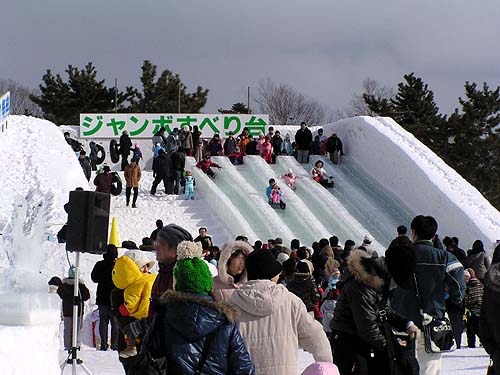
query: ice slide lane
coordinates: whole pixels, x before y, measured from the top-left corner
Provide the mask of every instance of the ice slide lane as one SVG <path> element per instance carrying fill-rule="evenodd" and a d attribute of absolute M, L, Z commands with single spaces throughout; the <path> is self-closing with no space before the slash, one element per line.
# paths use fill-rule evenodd
<path fill-rule="evenodd" d="M 283 183 L 279 183 L 276 172 L 259 156 L 246 156 L 244 160 L 245 165 L 237 167 L 242 175 L 246 180 L 256 191 L 260 192 L 260 199 L 266 203 L 265 189 L 268 185 L 268 180 L 274 177 L 279 184 L 283 192 L 283 200 L 287 205 L 286 210 L 276 209 L 276 212 L 280 219 L 292 230 L 294 237 L 300 239 L 301 242 L 309 245 L 313 242 L 321 238 L 327 238 L 331 234 L 304 202 L 287 186 Z M 277 237 L 277 233 L 272 237 Z"/>
<path fill-rule="evenodd" d="M 196 180 L 196 192 L 204 197 L 207 204 L 213 211 L 218 213 L 218 215 L 224 218 L 226 226 L 235 236 L 244 232 L 251 242 L 259 239 L 259 238 L 243 215 L 235 205 L 214 182 L 212 179 L 205 174 L 198 168 L 196 168 L 196 160 L 192 157 L 186 157 L 186 168 L 192 171 L 193 176 Z"/>
<path fill-rule="evenodd" d="M 279 236 L 288 242 L 295 237 L 289 227 L 282 221 L 277 213 L 263 198 L 262 190 L 258 191 L 247 182 L 242 176 L 237 168 L 233 165 L 227 157 L 212 157 L 213 161 L 220 165 L 222 169 L 218 170 L 215 183 L 224 193 L 238 208 L 252 228 L 262 241 Z M 243 165 L 238 168 L 244 169 L 247 166 Z M 234 235 L 247 233 L 243 230 L 242 233 L 236 233 Z"/>
<path fill-rule="evenodd" d="M 396 227 L 400 225 L 409 225 L 414 214 L 401 200 L 384 188 L 376 181 L 355 161 L 347 156 L 342 158 L 342 164 L 334 165 L 329 159 L 318 156 L 311 156 L 310 163 L 307 168 L 311 169 L 316 161 L 320 159 L 324 162 L 324 168 L 327 174 L 334 176 L 335 187 L 331 192 L 353 217 L 367 228 L 370 234 L 386 248 L 391 241 L 396 235 Z M 356 243 L 360 240 L 353 239 Z"/>
<path fill-rule="evenodd" d="M 356 219 L 336 197 L 335 192 L 336 188 L 331 189 L 327 189 L 312 179 L 308 170 L 304 169 L 293 157 L 286 156 L 286 157 L 281 156 L 277 158 L 277 164 L 272 168 L 278 176 L 290 169 L 298 176 L 295 193 L 311 210 L 319 221 L 326 227 L 330 235 L 336 235 L 342 243 L 348 239 L 353 239 L 358 245 L 367 233 L 372 233 L 375 239 L 378 239 L 363 223 Z M 372 244 L 377 251 L 384 248 L 376 241 Z"/>

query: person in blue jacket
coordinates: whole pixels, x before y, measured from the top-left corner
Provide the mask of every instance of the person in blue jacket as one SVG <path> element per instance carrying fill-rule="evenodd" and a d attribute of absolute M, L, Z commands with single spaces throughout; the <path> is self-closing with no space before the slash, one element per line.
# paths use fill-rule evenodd
<path fill-rule="evenodd" d="M 177 248 L 177 261 L 173 271 L 174 281 L 174 291 L 168 291 L 160 298 L 157 317 L 154 324 L 151 328 L 152 338 L 146 344 L 153 358 L 166 358 L 168 373 L 180 375 L 197 373 L 202 374 L 217 374 L 254 375 L 255 369 L 235 321 L 236 311 L 234 307 L 224 302 L 215 302 L 210 295 L 213 283 L 212 276 L 206 263 L 202 258 L 202 250 L 199 244 L 189 241 L 182 241 Z"/>

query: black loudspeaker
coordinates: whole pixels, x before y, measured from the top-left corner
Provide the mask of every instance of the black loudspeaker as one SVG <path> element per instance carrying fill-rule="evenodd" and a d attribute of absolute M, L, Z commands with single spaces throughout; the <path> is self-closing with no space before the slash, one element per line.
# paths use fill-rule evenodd
<path fill-rule="evenodd" d="M 96 254 L 102 254 L 106 253 L 107 249 L 109 218 L 110 202 L 110 194 L 88 191 L 76 191 L 71 191 L 68 206 L 68 216 L 66 240 L 66 250 L 73 252 L 84 252 Z"/>

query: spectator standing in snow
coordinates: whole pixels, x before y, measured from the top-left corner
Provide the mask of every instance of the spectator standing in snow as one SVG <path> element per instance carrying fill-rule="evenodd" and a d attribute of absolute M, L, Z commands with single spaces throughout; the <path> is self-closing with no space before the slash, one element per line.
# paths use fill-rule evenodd
<path fill-rule="evenodd" d="M 202 246 L 202 249 L 206 250 L 213 245 L 211 236 L 207 234 L 207 227 L 203 226 L 198 229 L 199 234 L 194 240 L 194 242 L 201 242 Z"/>
<path fill-rule="evenodd" d="M 387 319 L 392 326 L 401 332 L 407 331 L 414 339 L 419 329 L 404 317 L 396 313 L 388 304 L 388 296 L 391 277 L 401 287 L 410 287 L 415 267 L 415 258 L 413 249 L 406 247 L 394 247 L 387 250 L 385 258 L 372 258 L 365 252 L 361 250 L 354 250 L 348 261 L 348 265 L 351 275 L 345 282 L 336 303 L 331 325 L 332 330 L 331 339 L 334 350 L 334 362 L 338 367 L 341 375 L 351 374 L 353 367 L 357 369 L 356 373 L 363 374 L 389 374 L 388 347 L 384 327 L 379 318 L 380 310 L 385 310 Z M 418 374 L 418 366 L 414 357 L 412 361 L 414 369 L 410 374 Z"/>
<path fill-rule="evenodd" d="M 483 294 L 484 290 L 483 285 L 475 276 L 475 271 L 470 268 L 464 271 L 466 285 L 466 289 L 464 302 L 466 314 L 466 320 L 467 344 L 468 348 L 476 348 L 476 335 L 479 336 L 479 323 Z"/>
<path fill-rule="evenodd" d="M 305 306 L 308 313 L 314 318 L 314 305 L 320 301 L 320 295 L 317 286 L 310 272 L 308 264 L 304 262 L 300 262 L 293 261 L 294 267 L 293 274 L 286 284 L 286 288 L 291 292 L 301 299 Z"/>
<path fill-rule="evenodd" d="M 136 159 L 136 163 L 139 164 L 139 161 L 143 159 L 142 151 L 141 150 L 138 144 L 136 143 L 134 146 L 133 150 L 133 154 L 132 159 Z"/>
<path fill-rule="evenodd" d="M 111 302 L 110 298 L 114 285 L 112 279 L 112 272 L 118 253 L 116 246 L 108 243 L 107 251 L 103 256 L 103 260 L 99 261 L 95 264 L 91 273 L 91 278 L 93 282 L 97 284 L 96 305 L 98 306 L 99 314 L 99 335 L 101 339 L 101 345 L 99 350 L 106 351 L 108 347 L 108 327 L 111 322 L 111 350 L 117 350 L 118 346 L 118 336 L 116 324 L 111 314 Z"/>
<path fill-rule="evenodd" d="M 168 136 L 166 140 L 165 149 L 168 154 L 178 149 L 178 128 L 174 128 L 173 130 Z"/>
<path fill-rule="evenodd" d="M 447 236 L 445 237 L 444 237 L 442 242 L 445 247 L 445 249 L 453 254 L 460 262 L 464 267 L 466 267 L 467 259 L 467 257 L 464 251 L 458 247 L 453 239 Z"/>
<path fill-rule="evenodd" d="M 161 181 L 163 181 L 165 192 L 168 195 L 173 193 L 173 181 L 172 164 L 171 160 L 170 155 L 161 149 L 159 151 L 159 156 L 153 160 L 153 172 L 154 180 L 151 189 L 151 195 L 155 195 L 157 187 Z"/>
<path fill-rule="evenodd" d="M 130 154 L 132 147 L 132 142 L 129 136 L 128 130 L 124 130 L 121 135 L 119 141 L 119 153 L 121 156 L 121 171 L 124 171 L 125 168 L 128 163 L 128 157 Z"/>
<path fill-rule="evenodd" d="M 192 138 L 193 146 L 193 152 L 196 162 L 199 162 L 202 158 L 202 142 L 201 137 L 202 133 L 199 129 L 197 125 L 193 126 Z"/>
<path fill-rule="evenodd" d="M 416 257 L 416 268 L 415 275 L 423 308 L 423 312 L 437 319 L 443 318 L 446 312 L 445 299 L 445 288 L 449 294 L 449 306 L 453 306 L 457 310 L 461 308 L 465 290 L 464 271 L 463 267 L 453 254 L 433 247 L 432 241 L 437 231 L 438 226 L 436 220 L 430 216 L 418 215 L 412 221 L 411 226 L 413 245 Z M 422 317 L 419 312 L 421 308 L 416 297 L 415 285 L 410 289 L 395 288 L 392 292 L 391 303 L 396 311 L 414 322 L 422 329 Z M 438 375 L 441 371 L 441 353 L 426 353 L 423 337 L 419 337 L 416 344 L 418 360 L 422 374 L 431 375 Z"/>
<path fill-rule="evenodd" d="M 185 200 L 190 200 L 188 199 L 194 200 L 194 190 L 195 180 L 190 170 L 186 171 L 185 182 L 184 181 L 185 187 L 184 185 L 185 191 Z"/>
<path fill-rule="evenodd" d="M 183 241 L 177 247 L 177 261 L 173 271 L 175 282 L 174 291 L 167 292 L 160 299 L 160 307 L 153 332 L 154 338 L 148 348 L 154 357 L 166 359 L 168 372 L 174 374 L 231 374 L 254 375 L 254 368 L 235 321 L 236 316 L 234 308 L 225 302 L 215 302 L 210 295 L 213 283 L 211 274 L 206 262 L 201 259 L 201 248 L 193 242 Z"/>
<path fill-rule="evenodd" d="M 214 280 L 212 294 L 216 301 L 228 301 L 235 290 L 247 281 L 247 273 L 245 267 L 245 259 L 253 250 L 251 246 L 246 242 L 242 241 L 233 241 L 225 244 L 221 250 L 218 262 L 218 275 L 214 277 Z"/>
<path fill-rule="evenodd" d="M 90 158 L 86 156 L 86 152 L 84 150 L 80 150 L 80 154 L 78 159 L 83 171 L 87 181 L 90 181 L 92 168 L 91 167 L 91 163 Z"/>
<path fill-rule="evenodd" d="M 270 137 L 266 136 L 263 143 L 260 146 L 260 154 L 268 164 L 272 163 L 273 147 L 271 143 L 270 142 Z"/>
<path fill-rule="evenodd" d="M 315 155 L 324 155 L 324 144 L 325 146 L 327 140 L 326 136 L 323 135 L 323 129 L 318 129 L 318 133 L 314 138 L 312 148 L 312 154 Z"/>
<path fill-rule="evenodd" d="M 282 269 L 281 265 L 275 260 L 271 252 L 264 250 L 255 250 L 247 256 L 245 263 L 249 280 L 234 291 L 230 301 L 238 310 L 239 328 L 250 354 L 251 359 L 256 367 L 255 375 L 286 375 L 298 373 L 298 346 L 312 354 L 315 361 L 331 362 L 332 358 L 330 346 L 319 322 L 315 321 L 307 311 L 305 306 L 299 298 L 287 290 L 285 286 L 276 284 Z"/>
<path fill-rule="evenodd" d="M 286 156 L 292 156 L 293 152 L 292 144 L 290 140 L 290 134 L 288 133 L 286 133 L 284 141 L 283 140 L 282 145 L 281 152 Z"/>
<path fill-rule="evenodd" d="M 103 168 L 102 172 L 97 175 L 94 179 L 94 184 L 96 187 L 96 192 L 100 192 L 109 194 L 110 193 L 113 181 L 113 177 L 110 172 L 110 167 L 106 165 Z"/>
<path fill-rule="evenodd" d="M 276 157 L 281 154 L 282 147 L 283 143 L 283 140 L 281 136 L 280 131 L 277 130 L 274 134 L 271 139 L 271 143 L 273 150 L 272 159 L 272 163 L 276 163 Z"/>
<path fill-rule="evenodd" d="M 165 130 L 167 130 L 163 127 L 162 126 L 152 138 L 153 150 L 156 145 L 158 145 L 165 150 L 166 147 L 167 139 L 165 135 Z"/>
<path fill-rule="evenodd" d="M 79 142 L 72 138 L 71 137 L 69 132 L 64 132 L 64 137 L 67 144 L 71 146 L 72 150 L 76 153 L 78 153 L 83 149 L 83 145 Z"/>
<path fill-rule="evenodd" d="M 483 243 L 479 240 L 475 240 L 472 246 L 472 249 L 467 251 L 466 264 L 468 268 L 472 268 L 475 272 L 476 277 L 482 282 L 486 273 L 490 266 L 490 262 L 485 252 Z"/>
<path fill-rule="evenodd" d="M 407 230 L 406 226 L 402 225 L 401 225 L 397 227 L 397 237 L 393 240 L 391 242 L 389 246 L 389 247 L 398 246 L 411 246 L 411 241 L 408 237 L 407 234 Z"/>
<path fill-rule="evenodd" d="M 170 155 L 172 164 L 173 176 L 174 184 L 173 193 L 178 196 L 181 184 L 183 177 L 185 166 L 185 160 L 186 154 L 180 149 L 177 151 L 175 151 Z"/>
<path fill-rule="evenodd" d="M 156 241 L 158 232 L 164 227 L 163 223 L 161 219 L 157 219 L 155 225 L 156 225 L 156 229 L 151 233 L 150 238 L 152 241 Z"/>
<path fill-rule="evenodd" d="M 126 181 L 126 206 L 129 206 L 130 200 L 131 191 L 133 190 L 132 208 L 136 208 L 136 203 L 138 195 L 139 182 L 141 178 L 141 169 L 138 163 L 138 159 L 134 156 L 131 161 L 131 163 L 126 166 L 124 173 L 124 177 Z"/>
<path fill-rule="evenodd" d="M 193 137 L 191 131 L 191 127 L 189 126 L 183 126 L 179 134 L 179 141 L 181 148 L 182 151 L 185 155 L 190 156 L 192 155 L 193 147 Z"/>
<path fill-rule="evenodd" d="M 228 137 L 224 142 L 224 154 L 227 156 L 236 153 L 237 143 L 236 139 L 234 138 L 233 133 L 234 132 L 230 131 Z"/>
<path fill-rule="evenodd" d="M 342 141 L 338 137 L 335 131 L 334 131 L 327 141 L 326 146 L 328 152 L 330 157 L 330 160 L 335 164 L 339 164 L 340 162 L 340 156 L 344 156 L 343 150 L 343 146 Z"/>
<path fill-rule="evenodd" d="M 309 159 L 309 154 L 311 149 L 312 141 L 312 134 L 310 130 L 307 126 L 305 122 L 300 123 L 300 129 L 296 132 L 295 137 L 295 141 L 297 145 L 297 161 L 300 163 L 308 163 Z"/>
<path fill-rule="evenodd" d="M 216 133 L 212 138 L 208 144 L 207 149 L 210 154 L 210 156 L 215 156 L 222 155 L 223 149 L 219 134 Z"/>
<path fill-rule="evenodd" d="M 494 374 L 500 373 L 500 321 L 498 318 L 498 313 L 500 310 L 500 244 L 494 250 L 490 268 L 486 274 L 484 280 L 484 290 L 482 304 L 480 314 L 480 339 L 483 346 L 487 353 L 491 356 L 493 363 Z"/>
<path fill-rule="evenodd" d="M 257 141 L 252 135 L 248 135 L 248 139 L 247 137 L 248 142 L 246 144 L 245 153 L 248 155 L 258 155 L 259 153 L 257 150 L 259 146 L 258 142 Z M 241 145 L 240 148 L 241 150 Z"/>
<path fill-rule="evenodd" d="M 63 318 L 64 326 L 64 350 L 69 350 L 72 346 L 73 309 L 75 268 L 71 266 L 68 272 L 68 277 L 63 279 L 61 285 L 58 287 L 57 292 L 62 301 Z M 90 298 L 90 293 L 83 280 L 80 277 L 78 286 L 79 294 L 77 333 L 77 345 L 80 346 L 81 340 L 80 331 L 83 323 L 84 303 L 86 301 Z"/>

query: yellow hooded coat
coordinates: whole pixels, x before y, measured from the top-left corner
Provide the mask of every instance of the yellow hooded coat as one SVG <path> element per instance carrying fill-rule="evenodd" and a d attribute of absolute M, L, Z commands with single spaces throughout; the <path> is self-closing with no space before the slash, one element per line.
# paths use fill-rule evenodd
<path fill-rule="evenodd" d="M 147 317 L 148 313 L 152 287 L 156 277 L 154 274 L 142 273 L 136 263 L 126 256 L 123 256 L 117 259 L 112 274 L 112 280 L 116 287 L 124 290 L 124 298 L 125 304 L 130 316 L 139 319 Z"/>

